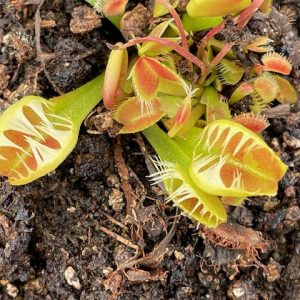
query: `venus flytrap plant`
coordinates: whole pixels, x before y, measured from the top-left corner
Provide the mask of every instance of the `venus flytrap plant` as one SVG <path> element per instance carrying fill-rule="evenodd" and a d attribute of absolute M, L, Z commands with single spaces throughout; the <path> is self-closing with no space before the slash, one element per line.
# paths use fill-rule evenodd
<path fill-rule="evenodd" d="M 255 91 L 252 84 L 247 82 L 244 82 L 238 86 L 231 95 L 228 101 L 229 105 L 232 105 L 238 102 Z"/>
<path fill-rule="evenodd" d="M 246 197 L 257 195 L 276 195 L 278 182 L 286 172 L 286 167 L 258 135 L 268 125 L 266 120 L 257 113 L 278 95 L 278 86 L 270 71 L 274 72 L 276 68 L 266 53 L 262 60 L 262 65 L 255 66 L 250 70 L 247 82 L 242 82 L 245 71 L 232 50 L 233 44 L 218 41 L 213 37 L 225 28 L 225 21 L 211 29 L 200 43 L 196 56 L 190 52 L 185 30 L 174 8 L 163 1 L 159 1 L 170 13 L 174 20 L 163 21 L 154 28 L 148 36 L 132 38 L 125 44 L 119 44 L 112 50 L 111 59 L 115 60 L 114 68 L 109 62 L 105 82 L 117 84 L 108 84 L 103 89 L 110 91 L 110 95 L 123 95 L 119 97 L 110 97 L 116 106 L 105 105 L 110 109 L 115 120 L 123 125 L 120 133 L 133 133 L 141 130 L 159 156 L 159 160 L 153 161 L 158 171 L 151 176 L 154 183 L 163 182 L 171 200 L 190 217 L 210 227 L 214 227 L 226 220 L 226 213 L 222 203 L 232 205 L 240 205 Z M 122 63 L 123 56 L 113 58 L 117 50 L 120 55 L 130 46 L 137 46 L 139 56 L 133 64 L 127 80 L 131 80 L 133 89 L 129 94 L 119 93 L 124 90 L 124 74 L 128 74 L 127 68 L 128 62 Z M 258 7 L 259 1 L 240 1 L 241 6 L 235 11 L 234 6 L 230 8 L 230 14 L 243 12 L 235 18 L 237 24 L 244 24 Z M 248 95 L 255 100 L 252 108 L 256 113 L 243 114 L 232 118 L 228 107 Z M 185 59 L 198 77 L 192 82 L 176 70 L 175 57 Z M 269 41 L 263 38 L 252 41 L 247 50 L 262 52 L 270 50 L 265 44 Z M 221 92 L 226 85 L 235 85 L 240 82 L 240 86 L 235 90 L 227 103 Z M 154 125 L 161 119 L 167 132 Z M 170 38 L 166 33 L 171 27 L 174 33 Z M 210 3 L 200 1 L 204 6 Z M 116 76 L 112 70 L 117 70 Z M 205 114 L 205 120 L 201 119 Z"/>
<path fill-rule="evenodd" d="M 233 15 L 235 24 L 241 29 L 257 9 L 262 8 L 263 0 L 231 0 L 224 6 L 224 1 L 216 0 L 211 1 L 191 0 L 188 6 L 188 18 L 196 16 L 197 26 L 207 18 L 203 28 L 212 28 L 200 42 L 196 54 L 190 52 L 191 39 L 186 32 L 188 21 L 182 22 L 173 6 L 163 0 L 159 0 L 159 11 L 170 12 L 172 19 L 161 21 L 146 37 L 134 37 L 125 44 L 117 43 L 111 52 L 104 76 L 98 78 L 77 90 L 49 101 L 39 97 L 26 97 L 4 113 L 0 120 L 0 174 L 7 176 L 12 184 L 23 184 L 31 181 L 54 169 L 74 148 L 81 122 L 100 98 L 99 90 L 103 82 L 103 98 L 105 107 L 110 110 L 114 119 L 122 125 L 120 134 L 142 131 L 160 158 L 154 161 L 157 171 L 151 177 L 154 183 L 162 182 L 165 186 L 171 201 L 190 217 L 211 228 L 226 221 L 226 212 L 223 204 L 240 205 L 246 197 L 261 195 L 271 196 L 276 194 L 278 181 L 282 178 L 287 168 L 276 155 L 258 135 L 269 124 L 258 113 L 275 98 L 285 101 L 287 97 L 293 101 L 297 96 L 288 81 L 272 73 L 288 74 L 292 67 L 281 55 L 267 53 L 262 58 L 262 64 L 255 65 L 249 70 L 240 64 L 232 48 L 235 44 L 218 41 L 215 37 L 226 25 L 223 16 Z M 253 99 L 252 113 L 231 117 L 229 106 L 249 95 Z M 123 14 L 127 1 L 106 1 L 102 8 L 105 16 L 114 10 L 118 16 Z M 265 52 L 269 50 L 266 38 L 253 40 L 243 51 Z M 225 86 L 239 84 L 228 100 L 222 94 Z M 137 46 L 137 55 L 129 58 L 126 49 L 132 46 Z M 179 71 L 178 62 L 183 62 L 186 68 L 185 72 Z M 155 124 L 160 121 L 165 125 L 165 131 Z M 94 6 L 98 1 L 88 0 Z M 246 72 L 247 80 L 243 80 Z"/>
<path fill-rule="evenodd" d="M 123 101 L 113 113 L 113 116 L 116 121 L 123 125 L 123 126 L 119 132 L 121 134 L 134 133 L 143 130 L 159 121 L 164 115 L 164 113 L 161 109 L 160 104 L 160 100 L 157 98 L 153 98 L 150 103 L 148 103 L 147 109 L 141 111 L 141 104 L 140 100 L 136 97 L 132 97 L 124 101 Z"/>
<path fill-rule="evenodd" d="M 41 97 L 35 96 L 26 96 L 7 109 L 0 117 L 0 175 L 8 178 L 8 182 L 13 185 L 22 185 L 31 182 L 40 177 L 52 171 L 66 158 L 76 145 L 78 137 L 80 126 L 84 119 L 101 98 L 101 88 L 103 81 L 103 75 L 100 76 L 79 88 L 62 96 L 47 100 Z"/>
<path fill-rule="evenodd" d="M 209 227 L 214 227 L 226 220 L 226 213 L 221 203 L 222 199 L 228 204 L 239 205 L 245 197 L 256 195 L 275 195 L 277 191 L 277 184 L 284 174 L 287 168 L 276 155 L 264 142 L 258 135 L 236 122 L 228 120 L 218 120 L 212 122 L 190 140 L 186 140 L 183 147 L 175 140 L 171 139 L 156 125 L 142 131 L 161 159 L 154 162 L 158 171 L 151 175 L 154 183 L 163 182 L 169 194 L 169 199 L 173 201 L 175 205 L 181 208 L 188 216 Z"/>
<path fill-rule="evenodd" d="M 218 78 L 222 84 L 227 85 L 234 85 L 238 83 L 242 78 L 244 74 L 244 69 L 235 62 L 227 59 L 222 59 L 218 65 L 217 64 Z"/>
<path fill-rule="evenodd" d="M 292 65 L 291 65 L 290 61 L 281 54 L 274 52 L 268 52 L 261 58 L 262 64 L 262 65 L 258 64 L 254 65 L 253 68 L 257 74 L 262 74 L 262 72 L 274 72 L 279 73 L 285 75 L 289 75 L 292 69 Z"/>
<path fill-rule="evenodd" d="M 277 83 L 273 78 L 272 76 L 267 73 L 264 73 L 264 74 L 256 78 L 253 82 L 253 87 L 254 91 L 251 94 L 253 105 L 250 106 L 250 108 L 254 113 L 258 113 L 262 110 L 266 108 L 270 102 L 271 102 L 275 99 L 278 92 L 278 87 Z"/>
<path fill-rule="evenodd" d="M 288 80 L 277 75 L 272 75 L 273 79 L 275 80 L 278 87 L 278 92 L 276 96 L 276 98 L 279 102 L 284 103 L 288 103 L 293 104 L 297 102 L 298 98 L 297 93 L 293 86 L 292 86 Z"/>
<path fill-rule="evenodd" d="M 249 74 L 253 77 L 246 82 L 243 82 L 232 94 L 229 100 L 229 104 L 231 105 L 239 101 L 250 94 L 253 104 L 249 107 L 253 112 L 258 113 L 269 106 L 269 105 L 275 98 L 282 103 L 295 103 L 297 100 L 297 93 L 290 83 L 285 79 L 273 73 L 277 73 L 285 75 L 289 75 L 292 69 L 292 66 L 288 59 L 272 50 L 272 47 L 267 45 L 272 41 L 264 37 L 258 37 L 246 47 L 246 52 L 249 50 L 260 53 L 267 52 L 261 57 L 262 64 L 256 64 L 251 67 Z M 226 81 L 224 78 L 222 82 Z"/>
<path fill-rule="evenodd" d="M 157 169 L 157 172 L 151 175 L 154 184 L 156 183 L 163 182 L 169 194 L 169 200 L 172 200 L 176 206 L 180 207 L 185 214 L 199 222 L 209 227 L 216 227 L 217 225 L 226 221 L 226 212 L 219 198 L 203 192 L 193 181 L 187 171 L 191 160 L 187 150 L 183 150 L 180 145 L 166 135 L 158 126 L 155 125 L 143 131 L 143 133 L 151 144 L 160 158 L 160 160 L 153 161 Z"/>

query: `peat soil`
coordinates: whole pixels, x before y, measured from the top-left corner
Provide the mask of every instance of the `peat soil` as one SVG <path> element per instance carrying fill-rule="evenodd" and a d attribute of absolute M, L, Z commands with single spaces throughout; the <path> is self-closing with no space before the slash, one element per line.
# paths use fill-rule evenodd
<path fill-rule="evenodd" d="M 229 224 L 214 232 L 202 228 L 186 217 L 182 216 L 171 205 L 164 202 L 166 197 L 159 187 L 150 186 L 146 177 L 148 173 L 147 155 L 151 150 L 139 135 L 116 137 L 108 116 L 100 105 L 82 128 L 77 147 L 61 166 L 54 172 L 26 186 L 12 187 L 1 178 L 0 185 L 0 299 L 200 299 L 300 299 L 300 119 L 299 104 L 293 106 L 285 105 L 267 111 L 271 125 L 264 134 L 265 140 L 282 158 L 290 168 L 279 185 L 278 195 L 274 197 L 258 197 L 247 200 L 243 207 L 228 207 Z M 120 34 L 90 9 L 82 7 L 85 1 L 73 0 L 47 0 L 39 7 L 40 1 L 0 0 L 0 111 L 4 109 L 24 95 L 35 94 L 51 97 L 82 85 L 101 71 L 105 65 L 109 53 L 105 42 L 113 43 L 121 39 Z M 275 49 L 290 57 L 295 67 L 290 79 L 300 92 L 300 42 L 299 38 L 300 10 L 300 0 L 275 1 L 276 8 L 269 19 L 258 13 L 247 27 L 251 32 L 270 35 L 276 42 Z M 36 21 L 36 12 L 40 17 L 40 21 Z"/>

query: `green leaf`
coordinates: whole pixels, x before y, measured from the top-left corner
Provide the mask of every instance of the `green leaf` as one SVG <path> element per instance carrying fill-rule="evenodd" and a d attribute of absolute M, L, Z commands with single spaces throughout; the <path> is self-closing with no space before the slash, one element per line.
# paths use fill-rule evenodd
<path fill-rule="evenodd" d="M 240 12 L 246 8 L 251 4 L 251 0 L 226 0 L 226 2 L 223 0 L 190 0 L 187 6 L 187 11 L 190 17 L 210 17 L 223 16 Z"/>
<path fill-rule="evenodd" d="M 217 26 L 223 22 L 223 18 L 219 16 L 220 17 L 193 17 L 195 18 L 190 17 L 187 13 L 184 13 L 182 17 L 182 22 L 185 30 L 189 32 L 192 31 L 192 32 L 196 32 L 216 27 Z"/>

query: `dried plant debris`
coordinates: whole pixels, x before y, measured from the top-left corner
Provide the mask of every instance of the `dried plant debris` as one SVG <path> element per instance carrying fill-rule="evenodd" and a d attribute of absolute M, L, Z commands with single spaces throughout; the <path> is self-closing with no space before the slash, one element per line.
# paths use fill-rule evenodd
<path fill-rule="evenodd" d="M 0 237 L 2 242 L 3 242 L 15 239 L 17 235 L 17 232 L 14 230 L 11 222 L 7 216 L 6 216 L 0 212 Z"/>
<path fill-rule="evenodd" d="M 70 28 L 71 32 L 76 33 L 84 33 L 92 30 L 101 26 L 101 19 L 100 17 L 93 8 L 85 6 L 81 6 L 74 8 L 74 9 L 72 13 L 72 18 L 70 24 Z"/>
<path fill-rule="evenodd" d="M 2 40 L 6 44 L 10 47 L 15 50 L 13 54 L 18 62 L 22 63 L 31 59 L 34 55 L 34 49 L 33 51 L 31 36 L 28 35 L 24 32 L 23 32 L 19 34 L 15 33 L 10 33 L 4 36 Z"/>
<path fill-rule="evenodd" d="M 200 233 L 203 238 L 211 242 L 215 245 L 220 246 L 231 249 L 237 250 L 244 251 L 248 257 L 254 260 L 258 259 L 259 251 L 265 252 L 267 250 L 269 243 L 260 235 L 262 234 L 250 228 L 247 228 L 238 224 L 227 222 L 229 223 L 221 224 L 215 228 L 203 228 Z"/>
<path fill-rule="evenodd" d="M 151 21 L 152 17 L 152 15 L 148 8 L 147 8 L 141 4 L 138 4 L 134 9 L 125 13 L 123 17 L 122 18 L 120 25 L 120 29 L 125 40 L 128 40 L 134 36 L 138 37 L 143 36 L 145 35 L 145 31 L 146 29 L 149 25 Z"/>
<path fill-rule="evenodd" d="M 0 93 L 2 94 L 3 92 L 7 87 L 9 83 L 10 76 L 9 76 L 7 67 L 4 65 L 0 64 Z"/>

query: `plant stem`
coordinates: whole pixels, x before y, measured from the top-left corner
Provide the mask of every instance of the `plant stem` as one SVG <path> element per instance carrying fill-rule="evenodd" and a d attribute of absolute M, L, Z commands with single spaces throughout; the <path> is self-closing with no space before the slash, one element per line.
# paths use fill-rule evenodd
<path fill-rule="evenodd" d="M 124 15 L 118 15 L 114 16 L 106 16 L 106 17 L 116 28 L 120 30 L 120 23 L 123 16 Z"/>
<path fill-rule="evenodd" d="M 155 37 L 151 36 L 146 36 L 148 37 L 134 38 L 130 40 L 125 44 L 124 44 L 120 47 L 122 50 L 140 43 L 149 42 L 149 41 L 158 43 L 165 46 L 169 47 L 176 52 L 188 60 L 192 62 L 196 65 L 201 69 L 201 76 L 205 78 L 207 78 L 206 77 L 208 73 L 207 66 L 205 66 L 203 62 L 200 59 L 189 52 L 181 46 L 176 43 L 171 41 L 164 38 Z"/>
<path fill-rule="evenodd" d="M 50 99 L 55 105 L 55 114 L 65 115 L 72 119 L 74 123 L 81 124 L 88 114 L 96 105 L 102 98 L 102 88 L 104 76 L 104 73 L 98 76 L 84 85 L 72 91 L 60 96 Z"/>
<path fill-rule="evenodd" d="M 264 0 L 253 0 L 251 4 L 242 12 L 235 18 L 234 19 L 234 24 L 238 26 L 237 27 L 238 29 L 242 29 L 245 27 L 252 16 L 260 7 L 264 2 Z"/>
<path fill-rule="evenodd" d="M 198 47 L 198 51 L 197 56 L 198 56 L 202 57 L 206 46 L 209 41 L 217 34 L 223 30 L 225 26 L 225 21 L 226 23 L 225 19 L 224 21 L 220 23 L 220 24 L 215 27 L 212 28 L 202 39 Z"/>
<path fill-rule="evenodd" d="M 183 25 L 179 16 L 174 8 L 170 3 L 165 1 L 166 0 L 158 0 L 158 2 L 162 4 L 167 8 L 169 12 L 172 16 L 175 22 L 179 32 L 179 35 L 181 39 L 182 46 L 188 51 L 189 51 L 189 48 L 185 32 L 183 26 Z"/>
<path fill-rule="evenodd" d="M 220 52 L 215 57 L 210 63 L 209 65 L 209 69 L 210 71 L 214 68 L 215 68 L 218 63 L 222 60 L 231 49 L 234 45 L 234 43 L 228 43 L 226 44 L 225 44 Z"/>
<path fill-rule="evenodd" d="M 172 139 L 161 129 L 156 124 L 144 130 L 143 129 L 143 134 L 159 156 L 161 160 L 175 163 L 179 163 L 182 167 L 187 169 L 191 161 L 191 159 L 183 149 Z"/>

